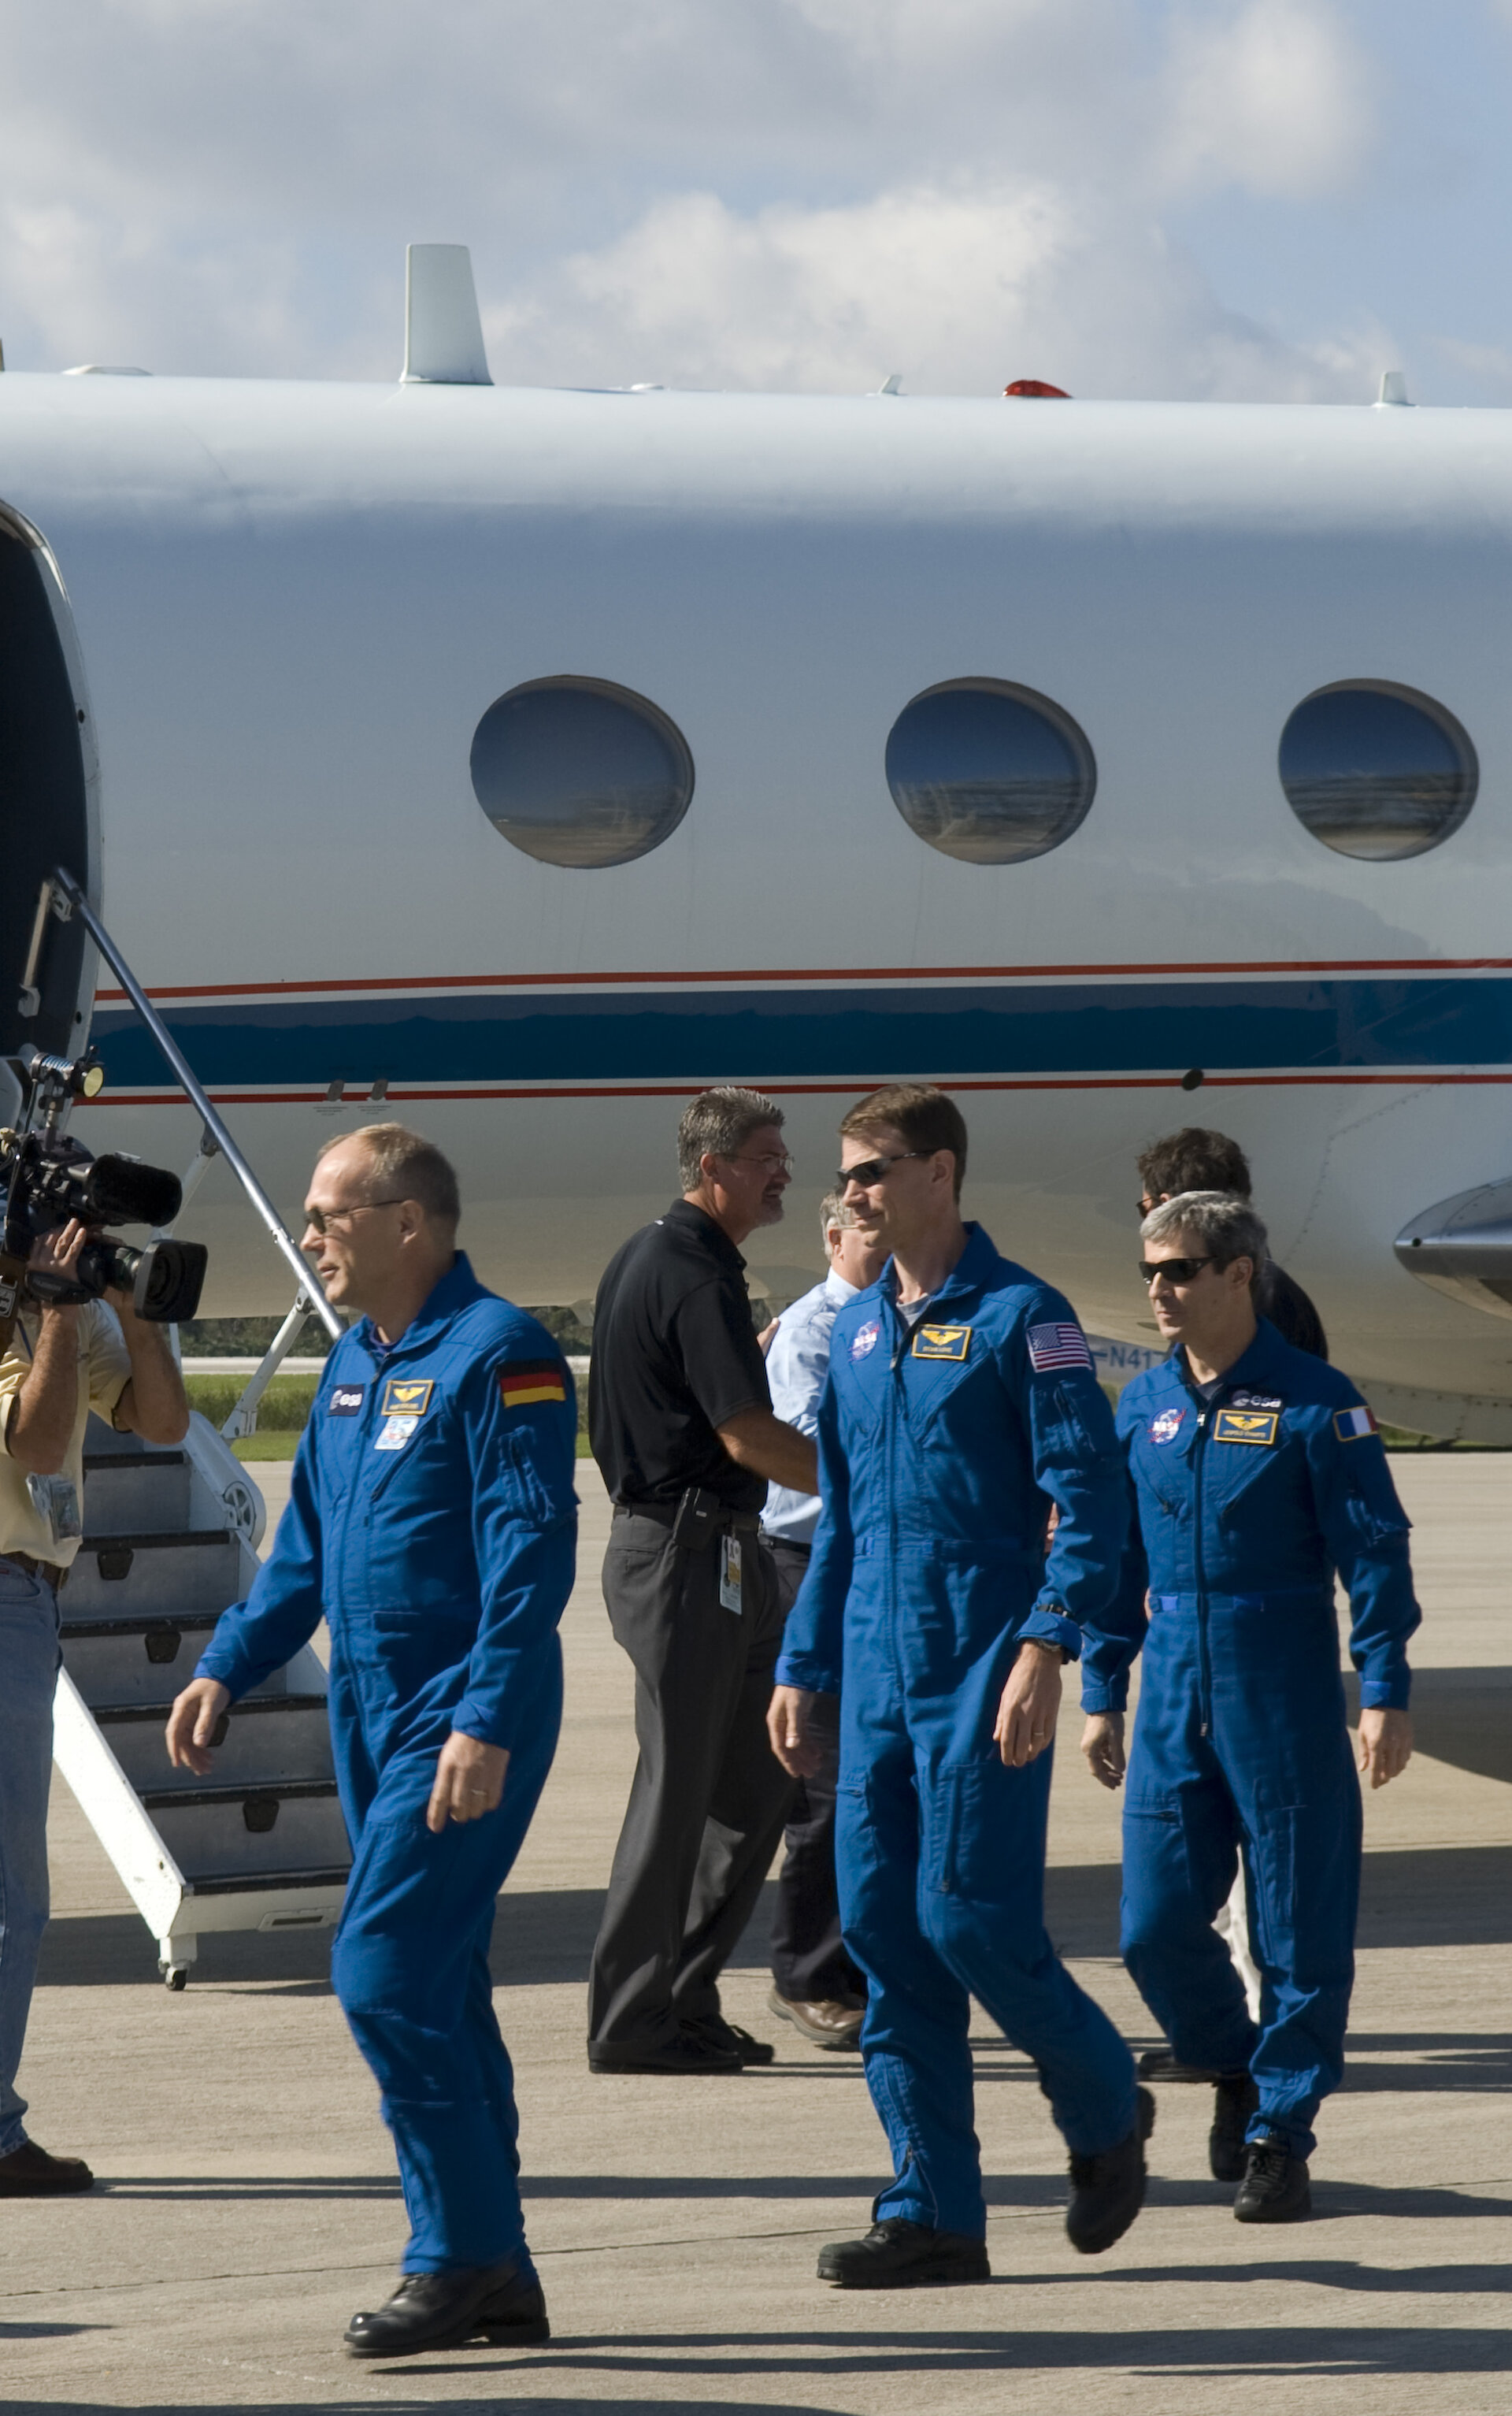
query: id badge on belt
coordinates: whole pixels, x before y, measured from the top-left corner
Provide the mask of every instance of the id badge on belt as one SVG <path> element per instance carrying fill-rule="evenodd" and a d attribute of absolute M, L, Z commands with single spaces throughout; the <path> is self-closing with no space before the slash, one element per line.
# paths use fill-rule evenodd
<path fill-rule="evenodd" d="M 721 1607 L 738 1616 L 742 1612 L 741 1580 L 741 1542 L 738 1535 L 726 1532 L 719 1538 L 720 1558 L 719 1598 Z"/>

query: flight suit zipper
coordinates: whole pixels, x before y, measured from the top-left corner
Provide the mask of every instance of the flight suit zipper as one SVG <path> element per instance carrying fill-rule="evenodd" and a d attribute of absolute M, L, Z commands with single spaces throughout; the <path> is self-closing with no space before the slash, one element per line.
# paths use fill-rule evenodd
<path fill-rule="evenodd" d="M 1194 1549 L 1196 1584 L 1199 1682 L 1200 1734 L 1206 1739 L 1212 1725 L 1212 1685 L 1208 1626 L 1208 1609 L 1204 1547 L 1203 1484 L 1209 1412 L 1205 1405 L 1199 1411 L 1196 1425 L 1193 1473 Z"/>

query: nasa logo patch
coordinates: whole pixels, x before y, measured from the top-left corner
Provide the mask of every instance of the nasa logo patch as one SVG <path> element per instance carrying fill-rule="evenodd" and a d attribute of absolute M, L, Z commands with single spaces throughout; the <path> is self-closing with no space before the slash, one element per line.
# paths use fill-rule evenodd
<path fill-rule="evenodd" d="M 1184 1408 L 1173 1407 L 1163 1411 L 1151 1422 L 1147 1431 L 1150 1442 L 1157 1445 L 1165 1445 L 1175 1438 L 1185 1419 L 1186 1412 Z"/>
<path fill-rule="evenodd" d="M 880 1324 L 876 1321 L 871 1321 L 860 1328 L 851 1340 L 849 1355 L 853 1363 L 865 1358 L 875 1347 L 880 1336 Z"/>

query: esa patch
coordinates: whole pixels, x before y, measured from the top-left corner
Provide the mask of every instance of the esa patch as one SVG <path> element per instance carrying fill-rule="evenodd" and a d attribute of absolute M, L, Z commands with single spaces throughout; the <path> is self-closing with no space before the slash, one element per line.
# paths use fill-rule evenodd
<path fill-rule="evenodd" d="M 1253 1412 L 1226 1407 L 1216 1412 L 1212 1432 L 1212 1442 L 1243 1443 L 1264 1447 L 1273 1445 L 1277 1439 L 1280 1415 L 1276 1412 Z"/>
<path fill-rule="evenodd" d="M 876 1346 L 880 1336 L 881 1328 L 877 1321 L 871 1321 L 861 1326 L 852 1337 L 849 1348 L 849 1354 L 853 1364 L 866 1357 Z"/>
<path fill-rule="evenodd" d="M 554 1359 L 536 1359 L 509 1364 L 499 1371 L 498 1382 L 502 1401 L 507 1410 L 541 1404 L 563 1404 L 566 1399 L 565 1379 L 561 1363 Z"/>
<path fill-rule="evenodd" d="M 1161 1412 L 1150 1424 L 1147 1430 L 1147 1440 L 1155 1445 L 1166 1445 L 1175 1439 L 1185 1420 L 1186 1409 L 1179 1407 L 1171 1407 Z"/>
<path fill-rule="evenodd" d="M 1259 1412 L 1280 1412 L 1286 1406 L 1280 1397 L 1268 1396 L 1246 1390 L 1239 1390 L 1231 1395 L 1228 1406 L 1235 1409 Z"/>
<path fill-rule="evenodd" d="M 1377 1422 L 1368 1406 L 1361 1405 L 1336 1412 L 1333 1421 L 1336 1436 L 1342 1442 L 1361 1439 L 1377 1432 Z"/>
<path fill-rule="evenodd" d="M 972 1328 L 968 1325 L 945 1325 L 921 1322 L 916 1330 L 911 1348 L 911 1357 L 929 1360 L 965 1361 L 968 1355 Z"/>
<path fill-rule="evenodd" d="M 418 1415 L 390 1415 L 377 1439 L 374 1447 L 378 1453 L 390 1453 L 401 1450 L 409 1442 L 420 1421 Z"/>
<path fill-rule="evenodd" d="M 1093 1363 L 1085 1338 L 1077 1322 L 1043 1322 L 1027 1329 L 1026 1341 L 1031 1367 L 1036 1373 L 1072 1368 L 1092 1370 Z"/>
<path fill-rule="evenodd" d="M 415 1380 L 392 1377 L 386 1381 L 381 1407 L 382 1414 L 387 1418 L 403 1417 L 417 1419 L 427 1412 L 435 1387 L 435 1380 Z"/>
<path fill-rule="evenodd" d="M 334 1416 L 352 1416 L 361 1413 L 366 1396 L 366 1385 L 337 1385 L 333 1388 L 328 1404 L 327 1414 Z"/>

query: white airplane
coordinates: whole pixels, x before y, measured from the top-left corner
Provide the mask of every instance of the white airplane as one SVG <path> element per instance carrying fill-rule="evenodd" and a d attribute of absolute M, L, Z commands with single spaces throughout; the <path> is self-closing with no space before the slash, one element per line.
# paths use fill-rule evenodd
<path fill-rule="evenodd" d="M 752 1276 L 777 1298 L 808 1285 L 844 1103 L 884 1078 L 936 1078 L 960 1093 L 972 1130 L 969 1204 L 1003 1247 L 1062 1283 L 1092 1329 L 1133 1346 L 1153 1336 L 1137 1272 L 1135 1151 L 1183 1122 L 1220 1125 L 1249 1149 L 1277 1253 L 1317 1298 L 1335 1351 L 1384 1416 L 1427 1431 L 1512 1441 L 1507 1088 L 1512 1077 L 1512 683 L 1505 655 L 1512 543 L 1512 414 L 1412 409 L 1392 375 L 1376 408 L 1239 407 L 866 397 L 510 390 L 490 385 L 465 251 L 412 251 L 406 375 L 393 386 L 72 373 L 0 377 L 0 779 L 5 853 L 0 1048 L 76 1049 L 91 1027 L 110 1080 L 74 1126 L 84 1142 L 184 1167 L 199 1121 L 76 920 L 33 929 L 41 881 L 71 868 L 277 1201 L 293 1222 L 316 1144 L 380 1114 L 416 1122 L 457 1160 L 479 1270 L 522 1302 L 585 1302 L 616 1243 L 671 1197 L 679 1105 L 707 1081 L 756 1083 L 781 1098 L 798 1171 L 786 1225 L 753 1238 Z M 180 1229 L 212 1248 L 206 1314 L 286 1308 L 292 1280 L 218 1162 Z"/>

